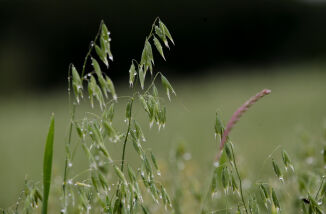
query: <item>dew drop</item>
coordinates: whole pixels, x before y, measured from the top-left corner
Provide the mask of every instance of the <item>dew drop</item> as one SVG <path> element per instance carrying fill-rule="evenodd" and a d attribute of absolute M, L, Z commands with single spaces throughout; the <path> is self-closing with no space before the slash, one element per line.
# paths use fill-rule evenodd
<path fill-rule="evenodd" d="M 217 167 L 215 168 L 219 167 L 219 162 L 217 161 L 215 162 L 214 163 L 214 167 Z"/>
<path fill-rule="evenodd" d="M 190 153 L 185 153 L 183 156 L 184 159 L 186 160 L 190 160 L 192 157 Z"/>
<path fill-rule="evenodd" d="M 279 180 L 282 182 L 280 183 L 284 183 L 284 179 L 281 175 L 281 177 L 279 177 Z"/>

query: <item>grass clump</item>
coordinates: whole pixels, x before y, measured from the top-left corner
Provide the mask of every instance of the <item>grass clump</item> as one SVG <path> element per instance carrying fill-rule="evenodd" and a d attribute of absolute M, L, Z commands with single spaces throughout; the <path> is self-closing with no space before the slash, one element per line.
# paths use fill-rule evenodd
<path fill-rule="evenodd" d="M 236 149 L 229 136 L 232 129 L 243 114 L 258 100 L 272 91 L 264 89 L 244 103 L 232 116 L 226 127 L 217 113 L 214 126 L 216 140 L 219 144 L 215 161 L 211 165 L 211 174 L 207 183 L 195 178 L 186 170 L 191 155 L 183 143 L 172 149 L 169 170 L 161 170 L 160 165 L 151 149 L 145 146 L 146 139 L 142 125 L 135 117 L 135 106 L 140 106 L 148 120 L 148 127 L 156 126 L 158 130 L 165 128 L 167 111 L 161 93 L 162 88 L 169 101 L 176 93 L 167 77 L 159 72 L 155 72 L 153 51 L 154 47 L 165 61 L 164 48 L 170 48 L 174 41 L 166 25 L 157 17 L 145 40 L 140 60 L 132 59 L 129 71 L 129 83 L 131 95 L 119 97 L 114 84 L 106 71 L 113 60 L 111 49 L 111 35 L 105 23 L 101 22 L 98 32 L 91 44 L 81 67 L 70 64 L 68 72 L 68 90 L 71 113 L 65 149 L 65 159 L 63 177 L 59 182 L 51 182 L 54 133 L 54 120 L 52 116 L 44 154 L 43 185 L 43 196 L 39 183 L 25 180 L 25 189 L 21 194 L 15 206 L 2 210 L 2 213 L 40 213 L 39 205 L 42 200 L 42 213 L 192 213 L 289 213 L 325 213 L 326 187 L 325 176 L 326 155 L 324 141 L 316 146 L 307 141 L 300 144 L 296 156 L 291 156 L 281 147 L 277 147 L 266 160 L 271 162 L 270 168 L 275 175 L 267 180 L 257 179 L 250 181 L 242 167 L 244 163 L 235 153 Z M 88 162 L 87 170 L 82 171 L 75 170 L 76 153 L 81 149 Z M 123 118 L 117 118 L 116 107 L 118 102 L 125 104 Z M 131 147 L 138 160 L 132 160 L 127 153 L 127 147 Z M 81 112 L 79 106 L 86 103 L 91 107 L 91 111 Z M 119 146 L 119 154 L 113 153 L 112 146 Z M 52 186 L 51 200 L 48 200 L 51 184 Z M 318 153 L 322 149 L 322 156 Z M 156 83 L 160 80 L 161 84 Z"/>

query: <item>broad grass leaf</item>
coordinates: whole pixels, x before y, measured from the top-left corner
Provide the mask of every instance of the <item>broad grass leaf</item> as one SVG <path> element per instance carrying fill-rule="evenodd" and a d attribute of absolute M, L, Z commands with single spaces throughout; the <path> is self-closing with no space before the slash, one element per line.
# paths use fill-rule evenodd
<path fill-rule="evenodd" d="M 42 214 L 47 214 L 48 201 L 50 190 L 51 181 L 52 169 L 53 152 L 54 136 L 54 115 L 53 113 L 50 120 L 50 124 L 47 137 L 44 153 L 43 166 L 43 197 Z"/>

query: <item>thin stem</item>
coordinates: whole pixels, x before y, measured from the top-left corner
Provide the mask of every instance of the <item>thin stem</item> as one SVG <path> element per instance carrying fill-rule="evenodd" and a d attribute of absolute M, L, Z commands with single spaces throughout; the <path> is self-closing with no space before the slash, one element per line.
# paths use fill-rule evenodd
<path fill-rule="evenodd" d="M 101 32 L 101 28 L 104 23 L 103 20 L 102 20 L 97 33 L 94 40 L 91 44 L 89 49 L 85 57 L 83 64 L 81 76 L 83 77 L 84 75 L 87 62 L 88 59 L 94 47 L 94 42 L 95 44 Z M 76 108 L 76 104 L 74 103 L 73 102 L 72 107 L 71 119 L 68 134 L 68 140 L 66 143 L 66 150 L 69 145 L 70 145 L 71 141 L 73 124 L 75 117 Z M 66 185 L 68 170 L 68 156 L 66 153 L 65 165 L 64 170 L 63 188 L 64 200 L 66 204 Z M 71 65 L 70 64 L 68 71 L 68 91 L 69 107 L 71 104 L 71 83 L 70 70 Z"/>
<path fill-rule="evenodd" d="M 153 34 L 153 32 L 155 25 L 158 20 L 160 20 L 159 17 L 156 17 L 152 25 L 152 26 L 151 30 L 147 39 L 150 39 Z"/>
<path fill-rule="evenodd" d="M 232 151 L 233 160 L 234 166 L 237 176 L 239 180 L 240 192 L 241 199 L 245 209 L 245 212 L 248 214 L 248 212 L 246 204 L 244 198 L 242 183 L 242 181 L 240 175 L 238 171 L 238 168 L 236 162 L 234 152 L 232 144 L 230 147 Z"/>
<path fill-rule="evenodd" d="M 100 36 L 102 26 L 104 23 L 104 21 L 102 20 L 99 27 L 98 31 L 94 39 L 94 41 L 92 41 L 89 49 L 85 57 L 83 65 L 82 70 L 81 76 L 83 77 L 85 72 L 86 64 L 89 57 L 90 56 L 93 49 L 99 36 Z"/>
<path fill-rule="evenodd" d="M 68 141 L 66 143 L 66 150 L 68 146 L 69 148 L 69 146 L 71 142 L 72 134 L 73 122 L 75 118 L 76 106 L 76 105 L 74 102 L 72 108 L 72 112 L 71 119 L 68 133 Z M 64 200 L 65 202 L 66 192 L 66 185 L 68 170 L 68 156 L 66 153 L 65 164 L 64 173 L 63 186 Z"/>
<path fill-rule="evenodd" d="M 127 133 L 126 134 L 123 145 L 122 158 L 121 169 L 122 173 L 124 169 L 125 155 L 126 146 L 130 130 L 131 126 L 131 123 L 132 117 L 130 117 L 128 123 Z M 130 116 L 132 112 L 132 108 L 134 99 L 132 97 L 131 101 L 130 112 Z"/>
<path fill-rule="evenodd" d="M 137 60 L 133 59 L 131 60 L 133 64 L 134 61 L 137 65 L 138 67 L 139 65 L 139 64 Z"/>
<path fill-rule="evenodd" d="M 318 198 L 318 196 L 324 183 L 325 178 L 323 177 L 322 176 L 322 180 L 318 190 L 315 196 L 316 201 Z"/>
<path fill-rule="evenodd" d="M 124 169 L 125 155 L 126 146 L 130 130 L 132 117 L 130 117 L 128 123 L 127 133 L 126 134 L 123 145 L 122 157 L 122 161 L 120 170 L 123 172 Z M 121 180 L 120 180 L 115 194 L 119 199 L 121 192 L 119 191 L 121 183 Z M 132 97 L 131 101 L 130 112 L 129 112 L 131 116 L 132 111 L 132 108 L 134 99 Z M 122 207 L 122 203 L 120 200 L 120 203 L 118 213 L 120 214 L 121 212 Z"/>
<path fill-rule="evenodd" d="M 201 201 L 200 209 L 200 213 L 205 213 L 203 212 L 205 207 L 205 203 L 208 197 L 209 197 L 210 187 L 210 183 L 207 189 L 207 191 L 204 191 L 204 194 Z M 214 175 L 214 171 L 216 170 L 213 170 L 212 176 L 211 177 L 215 176 Z"/>
<path fill-rule="evenodd" d="M 158 76 L 158 75 L 162 75 L 162 73 L 161 72 L 157 72 L 154 77 L 151 83 L 148 87 L 146 91 L 143 93 L 145 94 L 152 88 L 154 84 L 156 79 Z"/>

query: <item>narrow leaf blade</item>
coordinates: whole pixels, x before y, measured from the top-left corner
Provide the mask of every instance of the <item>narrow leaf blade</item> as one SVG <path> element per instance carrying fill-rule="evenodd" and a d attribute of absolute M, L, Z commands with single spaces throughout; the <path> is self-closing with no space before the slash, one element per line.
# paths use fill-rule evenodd
<path fill-rule="evenodd" d="M 42 214 L 47 214 L 48 201 L 50 189 L 51 180 L 52 168 L 53 151 L 54 135 L 54 114 L 52 114 L 50 122 L 50 125 L 47 138 L 44 152 L 43 169 L 43 199 Z"/>

